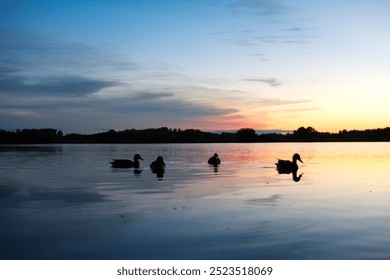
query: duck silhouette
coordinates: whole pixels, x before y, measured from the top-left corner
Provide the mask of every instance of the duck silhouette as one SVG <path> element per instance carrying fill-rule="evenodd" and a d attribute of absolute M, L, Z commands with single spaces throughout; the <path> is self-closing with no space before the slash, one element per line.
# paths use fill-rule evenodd
<path fill-rule="evenodd" d="M 220 158 L 219 158 L 217 153 L 216 153 L 211 157 L 209 158 L 208 163 L 209 164 L 216 166 L 220 164 L 221 162 Z"/>
<path fill-rule="evenodd" d="M 135 154 L 134 157 L 134 161 L 133 161 L 126 159 L 113 159 L 113 161 L 111 163 L 112 167 L 115 168 L 130 168 L 134 167 L 135 168 L 139 168 L 140 164 L 139 160 L 143 160 L 143 158 L 139 155 L 141 154 Z"/>
<path fill-rule="evenodd" d="M 150 164 L 150 168 L 153 170 L 160 170 L 165 168 L 165 163 L 162 156 L 158 156 L 157 159 Z"/>
<path fill-rule="evenodd" d="M 293 155 L 292 160 L 292 161 L 287 160 L 283 160 L 279 159 L 277 163 L 275 163 L 277 167 L 278 173 L 283 174 L 289 174 L 298 170 L 298 166 L 297 161 L 303 162 L 300 157 L 300 155 L 296 153 L 296 154 Z"/>
<path fill-rule="evenodd" d="M 165 163 L 162 156 L 158 156 L 156 160 L 151 163 L 150 166 L 152 173 L 156 174 L 159 179 L 163 178 L 164 177 L 165 169 Z"/>

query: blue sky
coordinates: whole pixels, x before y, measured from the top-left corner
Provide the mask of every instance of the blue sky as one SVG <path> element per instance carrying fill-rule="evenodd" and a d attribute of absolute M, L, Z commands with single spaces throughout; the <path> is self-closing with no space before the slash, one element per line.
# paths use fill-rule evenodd
<path fill-rule="evenodd" d="M 390 2 L 382 0 L 364 1 L 341 0 L 337 1 L 223 0 L 168 0 L 118 1 L 98 0 L 92 1 L 0 0 L 0 129 L 33 128 L 53 127 L 68 132 L 92 133 L 108 129 L 146 128 L 166 126 L 174 128 L 198 128 L 204 130 L 227 130 L 251 127 L 260 130 L 291 130 L 303 126 L 312 126 L 321 131 L 331 131 L 384 127 L 390 124 L 388 109 L 390 102 Z"/>

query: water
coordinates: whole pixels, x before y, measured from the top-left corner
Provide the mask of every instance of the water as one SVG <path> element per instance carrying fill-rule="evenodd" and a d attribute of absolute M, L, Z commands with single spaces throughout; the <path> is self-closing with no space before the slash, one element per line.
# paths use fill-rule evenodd
<path fill-rule="evenodd" d="M 259 143 L 255 144 L 170 144 L 136 145 L 54 145 L 0 146 L 0 259 L 390 259 L 390 143 L 297 143 L 279 144 Z M 300 181 L 295 182 L 290 174 L 278 174 L 274 164 L 278 158 L 289 159 L 297 151 L 305 163 L 300 165 L 297 176 L 302 174 Z M 137 172 L 132 169 L 119 170 L 111 168 L 109 162 L 112 158 L 131 158 L 134 153 L 140 153 L 145 160 Z M 162 155 L 167 165 L 164 177 L 160 179 L 147 168 L 158 155 Z M 206 161 L 216 151 L 223 162 L 219 168 L 210 167 Z"/>

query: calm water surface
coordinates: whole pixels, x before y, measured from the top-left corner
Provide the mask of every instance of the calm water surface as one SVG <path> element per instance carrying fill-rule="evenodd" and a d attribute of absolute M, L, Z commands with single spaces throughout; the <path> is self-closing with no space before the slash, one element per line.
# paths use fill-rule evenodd
<path fill-rule="evenodd" d="M 167 144 L 145 145 L 56 145 L 0 146 L 0 259 L 390 259 L 390 143 L 327 143 L 261 144 Z M 290 174 L 278 174 L 274 164 L 278 158 L 290 159 L 295 152 L 299 153 L 303 161 L 297 175 L 303 175 L 297 183 Z M 144 159 L 139 170 L 127 169 L 119 170 L 111 168 L 109 162 L 112 158 L 131 158 L 136 153 L 140 153 Z M 157 178 L 147 166 L 159 155 L 164 157 L 167 167 L 163 178 Z M 220 155 L 223 164 L 217 169 L 207 164 L 207 160 L 215 151 Z"/>

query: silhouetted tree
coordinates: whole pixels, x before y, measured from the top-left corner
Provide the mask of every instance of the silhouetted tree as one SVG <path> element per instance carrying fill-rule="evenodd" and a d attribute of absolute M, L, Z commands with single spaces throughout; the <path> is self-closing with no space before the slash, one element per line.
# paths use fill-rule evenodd
<path fill-rule="evenodd" d="M 236 133 L 237 137 L 241 139 L 253 139 L 257 137 L 256 131 L 254 129 L 250 128 L 240 128 Z"/>
<path fill-rule="evenodd" d="M 318 136 L 318 132 L 312 127 L 310 126 L 306 128 L 302 127 L 298 128 L 297 130 L 293 131 L 293 135 L 295 138 L 302 139 L 313 138 L 317 136 Z"/>

